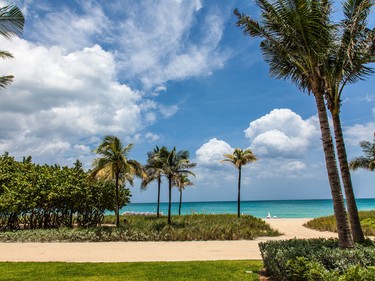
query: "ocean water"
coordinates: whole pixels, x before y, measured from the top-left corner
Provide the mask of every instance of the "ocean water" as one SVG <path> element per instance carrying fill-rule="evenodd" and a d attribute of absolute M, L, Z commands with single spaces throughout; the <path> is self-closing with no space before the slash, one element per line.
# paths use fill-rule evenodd
<path fill-rule="evenodd" d="M 283 218 L 313 218 L 331 215 L 333 214 L 333 207 L 332 200 L 295 200 L 251 201 L 241 201 L 241 213 L 248 214 L 261 218 L 266 218 L 269 212 L 272 217 Z M 237 201 L 227 201 L 225 202 L 183 202 L 181 212 L 183 215 L 196 213 L 201 214 L 237 214 Z M 127 211 L 134 212 L 156 212 L 157 204 L 156 203 L 131 203 L 123 208 L 122 208 L 120 214 Z M 373 199 L 357 199 L 357 206 L 359 210 L 375 210 L 375 198 Z M 168 212 L 168 203 L 161 203 L 160 210 L 165 216 Z M 178 214 L 178 202 L 174 202 L 172 205 L 172 214 Z"/>

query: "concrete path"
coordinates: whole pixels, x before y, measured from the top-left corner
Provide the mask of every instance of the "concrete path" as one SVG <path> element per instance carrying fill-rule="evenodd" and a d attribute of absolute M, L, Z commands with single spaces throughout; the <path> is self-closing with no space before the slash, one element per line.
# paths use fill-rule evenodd
<path fill-rule="evenodd" d="M 280 240 L 294 238 L 300 238 L 337 237 L 337 234 L 329 232 L 321 232 L 308 229 L 301 225 L 310 219 L 271 219 L 266 221 L 271 225 L 271 227 L 285 234 L 278 237 L 262 237 L 255 240 L 223 241 L 166 242 L 125 242 L 75 243 L 0 243 L 0 261 L 26 261 L 45 262 L 49 261 L 72 262 L 124 262 L 147 261 L 182 261 L 205 260 L 230 260 L 253 259 L 261 259 L 258 244 L 260 242 L 270 240 Z"/>

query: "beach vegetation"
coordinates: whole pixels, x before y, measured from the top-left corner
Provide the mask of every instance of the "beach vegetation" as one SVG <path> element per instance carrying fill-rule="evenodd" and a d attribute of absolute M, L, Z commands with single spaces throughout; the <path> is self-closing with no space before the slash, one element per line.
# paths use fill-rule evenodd
<path fill-rule="evenodd" d="M 115 211 L 115 188 L 113 182 L 89 179 L 88 173 L 83 170 L 82 163 L 77 160 L 73 167 L 62 167 L 58 165 L 40 165 L 33 163 L 31 157 L 24 157 L 22 161 L 17 161 L 6 152 L 0 158 L 0 230 L 7 230 L 49 228 L 70 227 L 76 226 L 85 227 L 100 225 L 106 211 Z M 130 190 L 123 187 L 119 191 L 119 206 L 125 206 L 130 200 Z"/>
<path fill-rule="evenodd" d="M 326 231 L 337 232 L 337 225 L 334 216 L 326 216 L 324 217 L 316 218 L 309 221 L 305 224 L 303 225 L 309 228 L 321 231 Z M 366 236 L 375 236 L 375 210 L 371 210 L 373 211 L 360 211 L 359 214 L 360 223 L 361 223 L 363 231 Z"/>
<path fill-rule="evenodd" d="M 162 181 L 161 179 L 164 174 L 165 176 L 165 164 L 169 153 L 167 147 L 163 146 L 160 149 L 157 145 L 153 151 L 147 153 L 148 157 L 147 162 L 144 166 L 144 169 L 146 173 L 146 177 L 143 178 L 141 185 L 141 189 L 145 190 L 152 181 L 157 180 L 157 210 L 156 213 L 158 218 L 160 214 L 160 197 L 161 185 Z"/>
<path fill-rule="evenodd" d="M 311 280 L 374 280 L 372 279 L 365 279 L 369 276 L 374 276 L 375 256 L 375 245 L 372 241 L 367 240 L 362 244 L 357 244 L 356 248 L 348 249 L 340 249 L 338 239 L 291 239 L 293 240 L 271 241 L 263 242 L 258 245 L 260 249 L 264 265 L 269 276 L 274 280 L 284 281 Z"/>
<path fill-rule="evenodd" d="M 223 280 L 243 280 L 254 281 L 258 280 L 258 272 L 262 267 L 262 261 L 243 260 L 231 261 L 197 261 L 175 262 L 137 262 L 115 263 L 83 263 L 41 262 L 33 263 L 29 262 L 5 263 L 0 263 L 0 269 L 1 273 L 0 280 L 41 280 L 58 281 L 73 280 L 77 281 L 82 280 L 103 280 L 107 281 L 128 280 L 126 281 L 155 280 L 165 281 L 172 280 L 210 280 L 214 281 Z"/>
<path fill-rule="evenodd" d="M 119 213 L 120 207 L 120 186 L 125 186 L 128 182 L 132 187 L 134 176 L 142 177 L 146 177 L 143 167 L 138 161 L 130 159 L 128 156 L 134 144 L 123 145 L 120 139 L 115 136 L 109 135 L 104 137 L 102 142 L 94 152 L 100 156 L 93 161 L 93 168 L 89 175 L 93 178 L 101 179 L 105 181 L 114 182 L 115 186 L 115 203 L 116 225 L 118 227 L 120 223 L 120 217 Z"/>
<path fill-rule="evenodd" d="M 239 148 L 236 148 L 232 154 L 224 154 L 225 159 L 221 160 L 223 162 L 228 162 L 234 165 L 238 170 L 238 177 L 237 192 L 238 196 L 237 201 L 237 214 L 238 218 L 240 218 L 241 212 L 240 213 L 241 195 L 241 184 L 242 166 L 244 166 L 251 163 L 256 161 L 257 159 L 256 157 L 250 149 L 243 150 Z"/>
<path fill-rule="evenodd" d="M 0 35 L 10 40 L 13 36 L 20 36 L 23 31 L 25 20 L 21 10 L 17 6 L 13 5 L 9 5 L 0 8 Z M 12 82 L 14 77 L 13 75 L 7 75 L 5 76 L 0 76 L 0 88 L 4 88 Z M 0 51 L 0 58 L 5 59 L 13 58 L 13 56 L 10 52 L 6 51 Z"/>
<path fill-rule="evenodd" d="M 102 227 L 83 227 L 71 228 L 63 227 L 52 229 L 5 231 L 0 232 L 0 242 L 94 242 L 117 241 L 196 241 L 219 240 L 252 240 L 260 236 L 276 236 L 280 235 L 261 219 L 246 215 L 239 219 L 234 215 L 213 215 L 195 214 L 193 215 L 174 216 L 172 224 L 168 224 L 168 218 L 164 216 L 159 218 L 155 216 L 126 216 L 126 221 L 117 228 L 114 225 L 116 220 L 116 216 L 105 216 Z"/>
<path fill-rule="evenodd" d="M 329 98 L 329 93 L 336 101 L 335 108 L 328 102 L 331 109 L 338 112 L 341 101 L 337 91 L 329 87 L 343 87 L 347 83 L 354 83 L 366 73 L 367 69 L 364 65 L 368 62 L 369 55 L 360 53 L 368 48 L 368 52 L 373 52 L 373 32 L 365 29 L 367 15 L 374 2 L 365 0 L 361 1 L 347 0 L 343 5 L 345 17 L 343 21 L 338 23 L 333 20 L 332 1 L 316 1 L 284 0 L 278 1 L 256 0 L 257 5 L 261 8 L 261 21 L 257 21 L 246 14 L 241 14 L 237 9 L 233 10 L 237 18 L 237 25 L 243 29 L 243 33 L 252 37 L 258 37 L 262 39 L 260 46 L 266 61 L 270 67 L 270 76 L 291 81 L 303 91 L 313 94 L 317 109 L 322 138 L 322 142 L 335 216 L 337 221 L 339 242 L 341 248 L 350 248 L 354 246 L 353 242 L 352 231 L 349 226 L 341 188 L 340 177 L 336 161 L 336 157 L 325 104 L 325 99 Z M 363 40 L 362 36 L 367 37 L 356 46 L 358 39 Z M 346 183 L 346 189 L 354 194 Z M 337 142 L 344 140 L 338 135 Z M 350 212 L 356 212 L 355 208 L 350 208 Z M 353 227 L 360 227 L 360 224 L 353 224 Z M 343 147 L 340 143 L 337 148 L 342 149 Z M 342 150 L 340 156 L 346 156 Z M 351 28 L 356 28 L 355 33 Z M 357 239 L 361 240 L 360 234 Z"/>

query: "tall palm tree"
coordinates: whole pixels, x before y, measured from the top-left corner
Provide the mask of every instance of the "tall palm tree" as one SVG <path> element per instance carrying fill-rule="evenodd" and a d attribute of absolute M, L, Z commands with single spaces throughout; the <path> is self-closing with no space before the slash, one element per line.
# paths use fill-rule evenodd
<path fill-rule="evenodd" d="M 342 193 L 332 138 L 329 126 L 327 113 L 324 101 L 325 83 L 324 63 L 328 60 L 328 56 L 334 45 L 336 28 L 330 18 L 332 14 L 331 9 L 331 2 L 326 0 L 280 0 L 271 2 L 266 0 L 256 0 L 256 4 L 260 7 L 262 22 L 258 22 L 244 14 L 240 14 L 237 10 L 233 11 L 237 17 L 237 25 L 243 28 L 243 32 L 253 37 L 259 37 L 263 39 L 260 46 L 266 61 L 270 66 L 270 75 L 279 79 L 289 79 L 302 90 L 313 94 L 317 108 L 322 138 L 322 142 L 330 187 L 333 201 L 334 212 L 337 224 L 340 248 L 350 248 L 354 246 L 352 237 L 347 218 L 346 210 Z"/>
<path fill-rule="evenodd" d="M 367 28 L 367 19 L 371 9 L 374 4 L 373 0 L 349 0 L 343 4 L 344 19 L 339 23 L 340 30 L 337 34 L 336 47 L 332 48 L 329 58 L 325 64 L 326 74 L 325 78 L 326 90 L 325 96 L 327 101 L 327 105 L 332 117 L 337 151 L 342 180 L 345 192 L 350 224 L 354 242 L 363 242 L 365 239 L 361 226 L 350 174 L 340 117 L 341 103 L 341 97 L 344 87 L 349 83 L 354 83 L 374 72 L 370 67 L 366 66 L 367 63 L 374 62 L 374 52 L 375 48 L 374 39 L 374 31 Z"/>
<path fill-rule="evenodd" d="M 239 219 L 240 217 L 240 206 L 241 198 L 240 194 L 241 186 L 241 180 L 242 166 L 244 166 L 257 160 L 256 156 L 254 155 L 250 149 L 243 150 L 239 148 L 236 148 L 232 154 L 224 154 L 225 159 L 221 160 L 221 162 L 228 162 L 233 164 L 238 170 L 238 203 L 237 214 Z"/>
<path fill-rule="evenodd" d="M 184 174 L 189 175 L 187 174 L 195 175 L 189 170 L 197 165 L 194 163 L 190 162 L 189 156 L 189 152 L 185 150 L 181 150 L 177 152 L 175 146 L 168 154 L 165 165 L 165 175 L 168 179 L 169 200 L 168 203 L 168 224 L 172 223 L 171 222 L 171 209 L 172 191 L 173 183 L 178 174 Z"/>
<path fill-rule="evenodd" d="M 373 143 L 367 142 L 369 141 L 364 141 L 360 142 L 360 145 L 365 155 L 366 156 L 363 156 L 357 157 L 350 161 L 349 165 L 352 170 L 357 170 L 358 168 L 362 168 L 370 171 L 374 171 L 375 169 L 375 136 L 374 139 Z"/>
<path fill-rule="evenodd" d="M 186 186 L 190 186 L 194 184 L 190 181 L 190 180 L 186 174 L 180 173 L 175 177 L 175 181 L 174 185 L 177 186 L 180 193 L 179 204 L 179 215 L 181 215 L 182 199 L 182 192 L 185 188 Z"/>
<path fill-rule="evenodd" d="M 0 35 L 8 39 L 14 36 L 18 36 L 22 34 L 25 20 L 21 11 L 17 6 L 13 5 L 9 5 L 4 7 L 0 8 Z M 0 88 L 4 88 L 12 82 L 14 77 L 13 75 L 8 75 L 6 76 L 0 76 Z M 4 59 L 9 58 L 13 58 L 12 54 L 6 51 L 0 51 L 0 58 Z"/>
<path fill-rule="evenodd" d="M 149 185 L 151 181 L 157 180 L 158 187 L 157 204 L 157 216 L 159 219 L 160 213 L 160 197 L 161 181 L 161 177 L 164 175 L 165 171 L 164 167 L 169 153 L 166 147 L 164 146 L 160 148 L 157 146 L 152 152 L 148 152 L 148 156 L 147 163 L 144 167 L 147 176 L 142 180 L 141 187 L 142 189 L 146 189 L 148 185 Z"/>
<path fill-rule="evenodd" d="M 116 226 L 118 227 L 120 222 L 119 219 L 119 185 L 124 185 L 128 182 L 133 185 L 134 176 L 144 177 L 145 175 L 142 165 L 138 162 L 127 158 L 134 144 L 130 144 L 124 147 L 122 143 L 118 137 L 110 135 L 104 137 L 102 142 L 94 152 L 100 156 L 93 161 L 93 169 L 91 172 L 91 177 L 95 177 L 102 178 L 106 180 L 114 181 L 116 192 L 115 204 Z"/>

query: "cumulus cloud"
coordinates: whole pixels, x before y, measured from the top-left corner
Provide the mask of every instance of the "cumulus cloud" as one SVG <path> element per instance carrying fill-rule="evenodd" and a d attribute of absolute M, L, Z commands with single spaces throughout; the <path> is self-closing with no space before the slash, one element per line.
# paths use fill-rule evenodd
<path fill-rule="evenodd" d="M 360 142 L 365 140 L 368 141 L 372 141 L 374 137 L 375 129 L 375 122 L 370 122 L 366 124 L 357 124 L 353 126 L 347 127 L 344 130 L 344 135 L 345 139 L 348 143 L 348 144 L 357 146 Z"/>
<path fill-rule="evenodd" d="M 140 134 L 146 125 L 154 120 L 143 121 L 143 115 L 150 114 L 154 107 L 149 106 L 142 107 L 142 103 L 148 103 L 142 99 L 141 94 L 124 84 L 119 83 L 116 78 L 116 69 L 114 56 L 97 45 L 65 55 L 59 47 L 54 46 L 49 48 L 35 45 L 21 39 L 9 41 L 0 38 L 0 42 L 4 49 L 12 50 L 15 59 L 2 62 L 0 72 L 15 75 L 15 81 L 0 97 L 0 149 L 22 155 L 30 154 L 34 156 L 55 155 L 67 156 L 89 151 L 83 148 L 97 143 L 97 137 L 107 134 L 116 134 L 124 138 L 130 138 L 136 134 Z M 145 139 L 157 139 L 156 135 L 148 134 Z"/>
<path fill-rule="evenodd" d="M 299 157 L 304 153 L 311 149 L 318 147 L 320 144 L 319 140 L 320 134 L 317 116 L 313 116 L 305 120 L 300 116 L 289 109 L 274 109 L 268 114 L 250 123 L 249 127 L 245 131 L 245 136 L 251 140 L 251 148 L 255 154 L 265 157 L 285 157 L 290 158 Z"/>
<path fill-rule="evenodd" d="M 206 143 L 201 146 L 196 152 L 196 160 L 198 164 L 207 165 L 219 165 L 221 160 L 224 158 L 223 154 L 228 154 L 233 152 L 234 150 L 229 144 L 224 141 L 214 138 L 212 139 L 211 139 Z"/>

